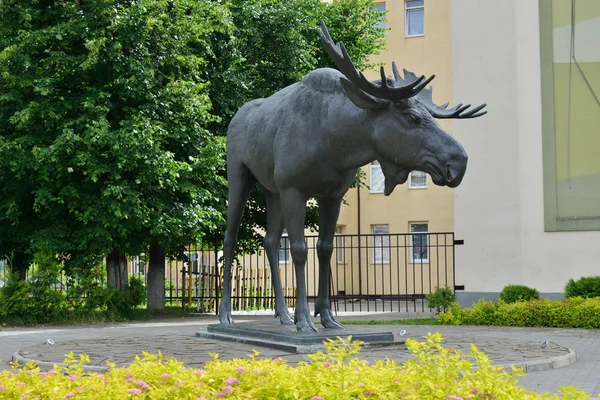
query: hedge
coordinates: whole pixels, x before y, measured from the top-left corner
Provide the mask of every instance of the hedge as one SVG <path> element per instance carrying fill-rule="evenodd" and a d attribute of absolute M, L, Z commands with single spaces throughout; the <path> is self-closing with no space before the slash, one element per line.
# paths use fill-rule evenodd
<path fill-rule="evenodd" d="M 487 325 L 504 326 L 537 327 L 581 328 L 600 329 L 600 298 L 585 299 L 577 297 L 559 300 L 541 299 L 523 302 L 507 303 L 500 301 L 486 301 L 481 299 L 470 308 L 461 309 L 459 303 L 454 303 L 448 311 L 439 314 L 440 323 L 448 325 Z"/>

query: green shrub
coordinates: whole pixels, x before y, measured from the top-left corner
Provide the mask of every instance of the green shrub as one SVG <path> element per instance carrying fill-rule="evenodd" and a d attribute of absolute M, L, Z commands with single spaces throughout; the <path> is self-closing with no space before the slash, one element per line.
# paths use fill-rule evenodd
<path fill-rule="evenodd" d="M 406 344 L 415 357 L 403 364 L 384 360 L 371 364 L 355 356 L 360 350 L 360 343 L 342 339 L 326 342 L 326 351 L 310 355 L 312 362 L 300 362 L 297 367 L 290 366 L 284 360 L 258 357 L 260 353 L 256 352 L 247 358 L 223 361 L 216 356 L 201 369 L 190 368 L 175 360 L 145 353 L 127 368 L 113 368 L 103 374 L 83 372 L 83 364 L 90 359 L 83 354 L 77 361 L 71 352 L 65 361 L 69 368 L 54 367 L 50 372 L 43 372 L 31 365 L 13 372 L 7 371 L 0 372 L 0 398 L 31 398 L 58 399 L 73 398 L 94 399 L 98 398 L 127 399 L 134 397 L 158 399 L 310 399 L 314 400 L 345 399 L 467 399 L 588 399 L 587 393 L 572 387 L 562 388 L 560 395 L 541 395 L 518 386 L 517 378 L 524 375 L 521 369 L 506 370 L 492 365 L 487 356 L 472 346 L 469 354 L 443 347 L 441 334 L 429 334 L 423 342 L 407 339 Z"/>
<path fill-rule="evenodd" d="M 590 277 L 583 277 L 577 280 L 570 279 L 567 283 L 565 287 L 565 297 L 569 298 L 572 297 L 581 297 L 585 298 L 600 297 L 600 276 L 592 276 Z"/>
<path fill-rule="evenodd" d="M 539 299 L 539 294 L 538 290 L 522 285 L 509 285 L 504 287 L 498 298 L 506 303 L 513 303 L 519 301 L 527 301 L 537 299 Z"/>
<path fill-rule="evenodd" d="M 431 309 L 436 309 L 438 313 L 442 311 L 446 311 L 456 299 L 453 291 L 449 287 L 441 288 L 437 287 L 435 291 L 427 295 L 426 296 L 427 306 Z"/>
<path fill-rule="evenodd" d="M 492 302 L 481 299 L 470 308 L 461 309 L 459 305 L 454 305 L 446 312 L 440 314 L 440 320 L 441 324 L 474 325 L 515 326 L 530 327 L 551 327 L 600 329 L 600 298 L 585 299 L 581 298 L 570 298 L 561 300 L 542 299 L 509 303 L 498 301 Z"/>

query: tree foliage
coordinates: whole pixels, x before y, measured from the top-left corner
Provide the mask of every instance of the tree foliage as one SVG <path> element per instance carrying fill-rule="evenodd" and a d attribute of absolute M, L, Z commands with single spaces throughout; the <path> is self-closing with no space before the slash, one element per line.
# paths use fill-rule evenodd
<path fill-rule="evenodd" d="M 317 38 L 318 20 L 325 19 L 336 39 L 344 41 L 357 66 L 365 68 L 368 56 L 382 48 L 383 31 L 375 26 L 381 17 L 367 0 L 343 0 L 326 3 L 316 0 L 277 1 L 273 0 L 83 0 L 74 2 L 3 0 L 0 16 L 0 258 L 33 253 L 41 249 L 61 255 L 68 265 L 92 266 L 114 249 L 136 255 L 157 242 L 170 257 L 181 257 L 184 246 L 197 237 L 223 231 L 226 210 L 226 197 L 224 137 L 228 123 L 239 107 L 253 98 L 264 97 L 296 81 L 312 69 L 331 65 Z M 265 227 L 264 200 L 255 195 L 249 205 L 243 236 L 250 243 L 257 243 L 256 227 Z M 309 221 L 316 222 L 316 209 L 309 210 Z"/>

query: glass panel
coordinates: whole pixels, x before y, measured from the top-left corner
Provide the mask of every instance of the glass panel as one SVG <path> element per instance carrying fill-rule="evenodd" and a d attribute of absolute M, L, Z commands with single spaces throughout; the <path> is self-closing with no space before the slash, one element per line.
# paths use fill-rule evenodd
<path fill-rule="evenodd" d="M 386 4 L 384 3 L 379 3 L 374 5 L 374 7 L 377 12 L 382 12 L 382 13 L 386 12 Z M 380 28 L 385 29 L 386 27 L 386 21 L 385 19 L 379 23 L 378 26 Z"/>
<path fill-rule="evenodd" d="M 280 264 L 284 264 L 289 262 L 289 256 L 290 244 L 289 239 L 285 233 L 284 236 L 281 237 L 280 242 L 280 246 L 278 254 L 278 260 Z"/>
<path fill-rule="evenodd" d="M 424 0 L 407 0 L 406 3 L 406 8 L 419 7 L 423 7 L 424 5 Z"/>
<path fill-rule="evenodd" d="M 389 225 L 373 225 L 372 228 L 372 233 L 379 236 L 373 236 L 373 264 L 389 264 L 389 250 L 390 244 L 389 229 Z M 380 236 L 377 234 L 381 234 Z"/>
<path fill-rule="evenodd" d="M 410 175 L 409 187 L 412 188 L 422 188 L 427 187 L 427 175 L 425 172 L 419 171 L 412 171 Z"/>
<path fill-rule="evenodd" d="M 420 234 L 415 234 L 411 235 L 412 249 L 412 258 L 413 262 L 426 262 L 429 260 L 428 251 L 428 234 L 425 232 L 428 232 L 428 223 L 421 223 L 417 224 L 411 224 L 410 229 L 411 233 L 424 232 Z"/>
<path fill-rule="evenodd" d="M 421 35 L 425 34 L 424 33 L 424 9 L 420 8 L 421 9 L 407 9 L 406 21 L 407 25 L 407 36 Z"/>
<path fill-rule="evenodd" d="M 370 191 L 373 193 L 381 193 L 384 191 L 385 179 L 380 165 L 375 165 L 371 164 Z"/>

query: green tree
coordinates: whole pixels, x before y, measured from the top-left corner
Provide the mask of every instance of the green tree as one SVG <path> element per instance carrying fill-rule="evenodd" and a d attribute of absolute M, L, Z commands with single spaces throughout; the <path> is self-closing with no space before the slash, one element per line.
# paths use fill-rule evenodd
<path fill-rule="evenodd" d="M 0 219 L 3 254 L 17 250 L 32 254 L 40 247 L 63 255 L 69 265 L 93 265 L 108 255 L 136 254 L 153 243 L 158 243 L 169 255 L 178 256 L 196 235 L 216 228 L 224 200 L 212 194 L 223 192 L 224 181 L 217 172 L 224 168 L 224 147 L 222 139 L 211 134 L 207 126 L 217 118 L 211 114 L 206 68 L 217 34 L 227 37 L 230 24 L 227 9 L 216 1 L 144 0 L 121 2 L 110 0 L 85 0 L 77 2 L 31 1 L 8 0 L 3 2 L 0 26 Z M 122 289 L 128 284 L 126 275 L 111 285 Z"/>
<path fill-rule="evenodd" d="M 316 67 L 331 66 L 317 38 L 318 21 L 323 17 L 338 40 L 343 40 L 358 67 L 365 69 L 367 57 L 381 48 L 383 31 L 375 27 L 382 16 L 374 11 L 372 0 L 340 0 L 329 4 L 316 0 L 232 0 L 220 1 L 198 0 L 84 0 L 73 2 L 3 0 L 0 18 L 0 257 L 11 259 L 14 268 L 23 272 L 37 250 L 60 254 L 68 269 L 89 268 L 107 257 L 110 285 L 123 291 L 128 286 L 124 254 L 137 254 L 151 248 L 152 279 L 148 282 L 149 293 L 159 292 L 161 257 L 183 258 L 184 246 L 202 235 L 214 235 L 222 230 L 226 203 L 226 183 L 224 179 L 224 138 L 230 119 L 247 100 L 267 96 L 299 79 Z M 254 248 L 261 240 L 255 228 L 265 226 L 264 199 L 256 194 L 250 203 L 241 236 L 247 248 Z M 309 222 L 316 223 L 316 208 L 309 209 Z"/>

